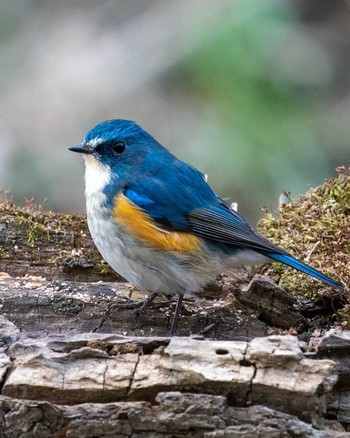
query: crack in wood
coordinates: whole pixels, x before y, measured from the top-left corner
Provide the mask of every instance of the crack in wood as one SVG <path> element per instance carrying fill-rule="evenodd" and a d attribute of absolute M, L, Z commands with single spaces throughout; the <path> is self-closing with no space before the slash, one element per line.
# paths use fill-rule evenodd
<path fill-rule="evenodd" d="M 139 349 L 137 356 L 137 360 L 135 362 L 135 366 L 130 376 L 129 381 L 128 387 L 126 388 L 125 392 L 121 398 L 123 398 L 128 396 L 133 386 L 135 376 L 140 360 L 141 355 L 143 354 L 142 349 Z"/>

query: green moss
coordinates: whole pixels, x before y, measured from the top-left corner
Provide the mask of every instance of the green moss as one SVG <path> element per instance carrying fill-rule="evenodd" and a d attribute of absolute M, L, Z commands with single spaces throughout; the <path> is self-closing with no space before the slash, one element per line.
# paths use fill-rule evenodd
<path fill-rule="evenodd" d="M 108 265 L 104 263 L 103 262 L 102 260 L 97 266 L 99 270 L 100 274 L 105 275 L 107 275 L 109 272 Z"/>
<path fill-rule="evenodd" d="M 59 258 L 58 256 L 56 257 L 52 257 L 47 259 L 47 262 L 50 264 L 57 264 L 59 262 Z"/>
<path fill-rule="evenodd" d="M 38 240 L 46 236 L 47 240 L 50 240 L 50 234 L 54 230 L 57 234 L 62 231 L 66 231 L 67 227 L 77 221 L 77 216 L 69 215 L 58 215 L 51 212 L 47 212 L 43 213 L 41 206 L 34 204 L 33 200 L 27 201 L 25 207 L 16 206 L 12 203 L 11 198 L 4 200 L 1 196 L 2 192 L 0 190 L 0 210 L 6 214 L 6 218 L 0 218 L 0 221 L 4 221 L 7 223 L 15 223 L 17 227 L 20 227 L 26 231 L 28 236 L 28 242 L 31 247 L 35 247 Z"/>
<path fill-rule="evenodd" d="M 9 257 L 9 253 L 3 248 L 0 245 L 0 258 L 7 258 Z"/>
<path fill-rule="evenodd" d="M 338 316 L 343 320 L 343 326 L 348 329 L 350 328 L 350 305 L 348 304 L 342 308 L 342 309 L 337 312 Z"/>
<path fill-rule="evenodd" d="M 270 240 L 284 248 L 297 258 L 322 271 L 333 278 L 346 284 L 350 282 L 349 260 L 350 254 L 350 176 L 340 175 L 339 177 L 328 180 L 322 185 L 314 189 L 310 189 L 306 194 L 281 206 L 280 211 L 276 213 L 266 211 L 263 219 L 259 222 L 258 227 L 260 233 Z M 291 268 L 276 263 L 271 265 L 270 272 L 279 277 L 279 283 L 293 294 L 301 294 L 310 298 L 315 298 L 320 288 L 324 288 L 323 284 Z"/>
<path fill-rule="evenodd" d="M 36 240 L 42 235 L 43 231 L 43 226 L 33 221 L 33 218 L 30 219 L 32 220 L 28 220 L 28 242 L 32 248 L 33 246 L 34 248 L 35 244 Z"/>
<path fill-rule="evenodd" d="M 53 270 L 59 269 L 63 271 L 64 275 L 73 276 L 77 275 L 81 278 L 89 277 L 98 279 L 103 273 L 103 279 L 110 278 L 115 278 L 114 272 L 102 261 L 99 253 L 92 243 L 88 228 L 85 215 L 60 214 L 51 212 L 42 211 L 41 207 L 34 204 L 33 200 L 26 201 L 24 206 L 17 206 L 13 204 L 10 196 L 4 199 L 4 192 L 0 191 L 0 217 L 1 227 L 5 226 L 14 237 L 2 242 L 3 250 L 8 252 L 10 258 L 26 257 L 26 252 L 30 253 L 29 261 L 37 266 L 42 264 L 44 271 L 48 264 L 54 265 Z M 5 254 L 1 252 L 0 257 L 3 258 Z M 12 241 L 16 242 L 15 246 Z"/>

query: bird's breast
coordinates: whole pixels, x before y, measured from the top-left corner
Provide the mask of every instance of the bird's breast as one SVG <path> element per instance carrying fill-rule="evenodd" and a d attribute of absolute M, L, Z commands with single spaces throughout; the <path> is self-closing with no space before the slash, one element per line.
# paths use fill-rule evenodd
<path fill-rule="evenodd" d="M 88 225 L 94 241 L 101 254 L 108 264 L 122 276 L 137 287 L 151 291 L 170 294 L 183 293 L 200 289 L 215 273 L 211 272 L 201 241 L 196 237 L 186 233 L 167 232 L 158 228 L 146 214 L 123 195 L 116 196 L 113 211 L 101 204 L 101 197 L 95 193 L 87 198 Z"/>

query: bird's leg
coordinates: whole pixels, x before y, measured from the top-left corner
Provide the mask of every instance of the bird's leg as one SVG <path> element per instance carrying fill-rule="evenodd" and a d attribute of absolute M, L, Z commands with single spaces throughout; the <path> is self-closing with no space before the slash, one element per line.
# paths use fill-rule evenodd
<path fill-rule="evenodd" d="M 124 303 L 114 303 L 110 305 L 107 311 L 107 316 L 111 310 L 115 308 L 134 309 L 133 313 L 136 319 L 142 311 L 152 303 L 158 294 L 159 293 L 152 293 L 143 301 L 132 302 Z M 183 294 L 179 294 L 177 300 L 173 318 L 171 328 L 170 336 L 174 336 L 176 329 L 178 319 L 180 314 L 183 298 Z M 172 301 L 164 301 L 155 303 L 155 304 L 159 306 L 170 303 Z"/>
<path fill-rule="evenodd" d="M 133 315 L 137 318 L 142 311 L 152 303 L 152 307 L 161 307 L 168 304 L 172 303 L 172 300 L 160 301 L 153 303 L 154 300 L 158 294 L 159 293 L 152 293 L 152 294 L 142 301 L 134 301 L 128 298 L 128 302 L 124 303 L 114 303 L 109 305 L 108 309 L 107 314 L 109 314 L 111 310 L 115 308 L 130 309 L 134 309 Z"/>
<path fill-rule="evenodd" d="M 177 323 L 179 316 L 182 304 L 183 298 L 183 294 L 179 294 L 178 297 L 176 304 L 175 310 L 172 322 L 171 330 L 170 335 L 171 337 L 174 336 L 176 329 Z"/>

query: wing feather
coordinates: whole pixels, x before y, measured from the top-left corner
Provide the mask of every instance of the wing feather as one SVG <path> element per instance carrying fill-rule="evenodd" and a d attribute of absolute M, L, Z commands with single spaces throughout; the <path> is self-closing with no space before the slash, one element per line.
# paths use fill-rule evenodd
<path fill-rule="evenodd" d="M 188 219 L 193 233 L 201 237 L 230 245 L 243 247 L 259 251 L 270 251 L 281 254 L 286 254 L 286 251 L 260 236 L 250 227 L 248 223 L 244 220 L 236 213 L 227 206 L 224 208 L 219 206 L 203 209 L 198 209 L 193 211 L 188 214 Z"/>

